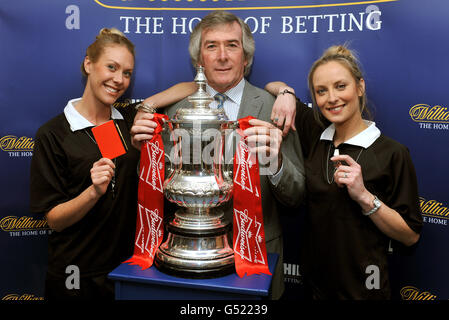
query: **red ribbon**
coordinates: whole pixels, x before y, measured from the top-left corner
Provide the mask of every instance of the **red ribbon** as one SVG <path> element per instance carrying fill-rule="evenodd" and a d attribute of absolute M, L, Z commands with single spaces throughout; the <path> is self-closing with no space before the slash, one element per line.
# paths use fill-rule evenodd
<path fill-rule="evenodd" d="M 259 167 L 257 157 L 251 153 L 246 142 L 246 138 L 242 131 L 253 126 L 249 124 L 249 120 L 255 118 L 250 116 L 239 120 L 240 127 L 237 131 L 241 137 L 237 147 L 236 154 L 234 160 L 234 170 L 233 203 L 234 209 L 233 238 L 236 273 L 241 277 L 245 275 L 260 274 L 262 273 L 271 275 L 268 266 L 266 249 L 262 207 L 261 203 L 260 184 Z"/>
<path fill-rule="evenodd" d="M 150 141 L 146 141 L 142 146 L 140 164 L 140 175 L 138 189 L 138 204 L 135 239 L 134 252 L 133 256 L 129 259 L 123 262 L 133 265 L 139 265 L 143 270 L 152 266 L 156 252 L 163 239 L 163 232 L 164 228 L 163 223 L 164 198 L 163 189 L 165 170 L 164 148 L 162 138 L 160 133 L 163 129 L 164 119 L 168 120 L 167 115 L 155 114 L 153 119 L 157 124 L 153 137 Z"/>

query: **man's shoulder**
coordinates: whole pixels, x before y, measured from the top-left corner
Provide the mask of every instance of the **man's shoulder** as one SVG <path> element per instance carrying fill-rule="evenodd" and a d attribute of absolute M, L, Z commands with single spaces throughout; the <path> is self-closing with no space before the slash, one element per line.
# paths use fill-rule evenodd
<path fill-rule="evenodd" d="M 243 94 L 246 95 L 254 95 L 259 97 L 266 101 L 270 101 L 270 102 L 274 103 L 275 99 L 275 97 L 267 91 L 250 83 L 249 81 L 246 81 L 244 90 Z"/>

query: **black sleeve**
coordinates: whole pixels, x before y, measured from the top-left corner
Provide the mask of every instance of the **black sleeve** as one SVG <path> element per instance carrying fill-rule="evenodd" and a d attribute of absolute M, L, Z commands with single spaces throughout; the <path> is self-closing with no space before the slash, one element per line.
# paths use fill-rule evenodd
<path fill-rule="evenodd" d="M 140 102 L 136 102 L 116 109 L 122 114 L 124 118 L 128 128 L 131 128 L 133 124 L 135 116 L 137 112 L 136 107 Z"/>
<path fill-rule="evenodd" d="M 325 127 L 322 127 L 317 121 L 314 116 L 314 111 L 298 99 L 297 100 L 297 111 L 295 121 L 296 129 L 299 136 L 300 141 L 304 157 L 307 158 L 312 144 L 321 133 Z"/>
<path fill-rule="evenodd" d="M 53 133 L 42 128 L 37 131 L 31 164 L 30 179 L 30 208 L 33 213 L 46 213 L 55 206 L 69 200 L 70 198 L 67 192 L 67 186 L 66 159 L 65 155 L 60 144 Z"/>
<path fill-rule="evenodd" d="M 417 233 L 421 232 L 423 221 L 420 208 L 417 178 L 415 169 L 411 157 L 407 148 L 401 145 L 393 155 L 391 161 L 391 167 L 392 183 L 388 198 L 386 201 L 387 205 L 398 212 L 402 217 L 410 228 Z"/>

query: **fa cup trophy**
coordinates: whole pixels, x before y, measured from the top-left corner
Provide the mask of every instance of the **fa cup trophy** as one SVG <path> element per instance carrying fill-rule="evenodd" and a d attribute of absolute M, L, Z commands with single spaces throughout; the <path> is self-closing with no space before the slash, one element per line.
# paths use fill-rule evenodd
<path fill-rule="evenodd" d="M 214 100 L 206 91 L 206 78 L 203 72 L 203 68 L 199 66 L 195 80 L 198 86 L 198 91 L 187 99 L 192 106 L 178 109 L 174 118 L 169 120 L 175 137 L 175 152 L 171 159 L 172 165 L 171 173 L 164 183 L 164 195 L 171 202 L 179 206 L 172 220 L 167 223 L 167 240 L 161 244 L 156 254 L 155 261 L 156 267 L 164 272 L 187 277 L 198 278 L 210 278 L 234 272 L 234 256 L 232 247 L 228 242 L 228 234 L 230 230 L 230 222 L 226 221 L 222 207 L 232 196 L 233 185 L 232 170 L 228 170 L 224 160 L 225 130 L 233 126 L 233 122 L 229 121 L 223 109 L 213 109 L 208 106 Z"/>

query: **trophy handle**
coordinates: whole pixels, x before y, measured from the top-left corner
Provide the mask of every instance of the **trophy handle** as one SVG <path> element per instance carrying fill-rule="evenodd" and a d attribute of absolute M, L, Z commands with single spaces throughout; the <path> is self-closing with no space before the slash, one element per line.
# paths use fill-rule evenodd
<path fill-rule="evenodd" d="M 227 179 L 232 181 L 233 179 L 233 163 L 229 164 L 225 164 L 223 167 L 223 174 Z"/>
<path fill-rule="evenodd" d="M 165 156 L 166 160 L 165 163 L 169 162 L 169 164 L 168 168 L 167 166 L 165 167 L 166 173 L 166 177 L 170 178 L 174 172 L 175 171 L 175 167 L 173 163 L 173 161 L 170 156 L 166 149 Z M 169 135 L 174 135 L 173 126 L 171 122 L 164 119 L 163 120 L 163 126 L 162 130 L 165 131 L 169 131 Z M 177 145 L 176 140 L 172 139 L 171 140 L 173 143 L 173 147 L 176 151 Z"/>
<path fill-rule="evenodd" d="M 234 131 L 239 128 L 239 121 L 227 121 L 225 128 L 227 130 L 231 130 L 232 134 L 231 132 L 228 137 L 226 134 L 224 140 L 225 140 L 225 152 L 223 164 L 223 173 L 227 179 L 233 180 L 234 162 L 235 152 L 234 144 L 236 143 L 235 139 L 239 135 Z M 231 144 L 228 147 L 227 144 Z"/>
<path fill-rule="evenodd" d="M 167 153 L 165 153 L 165 157 L 169 160 L 164 162 L 169 164 L 169 166 L 165 166 L 166 173 L 166 177 L 170 178 L 174 172 L 175 170 L 173 163 L 170 157 Z"/>

